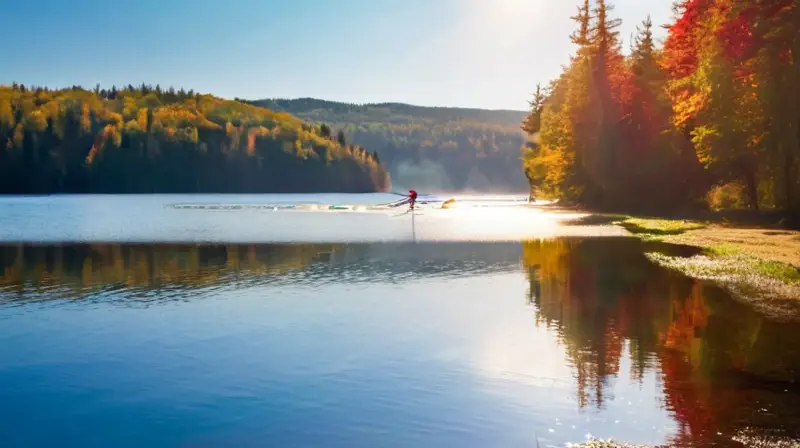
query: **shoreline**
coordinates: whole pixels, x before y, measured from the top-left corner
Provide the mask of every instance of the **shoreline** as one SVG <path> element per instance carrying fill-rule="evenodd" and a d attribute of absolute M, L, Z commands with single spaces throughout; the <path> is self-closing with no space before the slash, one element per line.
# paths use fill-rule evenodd
<path fill-rule="evenodd" d="M 586 217 L 571 221 L 571 225 L 613 225 L 623 228 L 632 236 L 644 241 L 655 241 L 698 248 L 702 250 L 701 254 L 688 257 L 677 257 L 651 251 L 645 254 L 651 261 L 668 269 L 680 272 L 694 279 L 713 282 L 729 292 L 735 299 L 745 302 L 769 317 L 784 320 L 800 320 L 800 231 L 786 229 L 780 224 L 771 226 L 767 224 L 733 223 L 726 221 L 707 221 L 683 219 L 646 218 L 633 216 L 586 212 Z M 552 212 L 578 211 L 566 208 Z"/>

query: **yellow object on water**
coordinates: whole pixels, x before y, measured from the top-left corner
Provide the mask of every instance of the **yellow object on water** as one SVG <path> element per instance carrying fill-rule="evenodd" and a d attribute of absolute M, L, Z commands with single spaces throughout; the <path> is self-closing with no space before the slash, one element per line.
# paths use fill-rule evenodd
<path fill-rule="evenodd" d="M 445 209 L 450 208 L 454 205 L 455 201 L 455 199 L 449 199 L 443 203 L 441 208 Z"/>

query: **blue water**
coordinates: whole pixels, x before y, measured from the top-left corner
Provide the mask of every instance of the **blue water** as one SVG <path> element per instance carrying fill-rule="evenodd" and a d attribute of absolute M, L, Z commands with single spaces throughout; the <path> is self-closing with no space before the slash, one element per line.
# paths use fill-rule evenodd
<path fill-rule="evenodd" d="M 397 241 L 210 244 L 201 240 L 258 236 L 254 229 L 272 222 L 271 235 L 319 240 L 332 235 L 386 235 L 386 229 L 372 230 L 369 214 L 329 214 L 350 224 L 309 234 L 317 226 L 332 225 L 326 213 L 275 214 L 241 211 L 176 211 L 163 205 L 189 200 L 274 203 L 277 198 L 47 197 L 3 199 L 0 253 L 0 441 L 1 447 L 421 446 L 561 446 L 593 436 L 645 443 L 673 442 L 677 446 L 707 446 L 709 441 L 727 440 L 745 425 L 739 414 L 760 415 L 763 427 L 787 432 L 799 425 L 800 393 L 790 386 L 776 395 L 775 388 L 731 375 L 732 366 L 752 377 L 787 385 L 797 377 L 800 355 L 786 343 L 799 328 L 759 316 L 712 287 L 670 274 L 645 261 L 640 243 L 622 238 L 576 238 L 507 242 L 470 241 L 472 228 L 448 227 L 451 242 L 416 241 L 407 236 Z M 689 340 L 664 336 L 683 328 L 682 310 L 691 310 Z M 428 213 L 430 232 L 449 219 Z M 321 203 L 342 203 L 342 197 L 318 197 Z M 303 226 L 281 223 L 285 216 L 301 222 Z M 383 203 L 384 196 L 356 200 Z M 118 242 L 130 234 L 134 242 Z"/>
<path fill-rule="evenodd" d="M 320 214 L 309 220 L 307 214 L 246 209 L 233 213 L 211 209 L 179 209 L 173 205 L 217 206 L 221 204 L 235 205 L 300 204 L 378 204 L 396 201 L 400 196 L 392 194 L 321 194 L 317 195 L 294 194 L 286 195 L 62 195 L 31 197 L 0 197 L 0 241 L 49 241 L 53 242 L 74 241 L 201 241 L 234 242 L 277 241 L 287 242 L 304 240 L 347 241 L 354 237 L 373 239 L 390 238 L 398 232 L 381 228 L 386 224 L 391 224 L 387 214 L 360 214 L 355 221 L 352 214 L 334 213 Z M 352 232 L 351 222 L 359 222 L 359 232 Z"/>

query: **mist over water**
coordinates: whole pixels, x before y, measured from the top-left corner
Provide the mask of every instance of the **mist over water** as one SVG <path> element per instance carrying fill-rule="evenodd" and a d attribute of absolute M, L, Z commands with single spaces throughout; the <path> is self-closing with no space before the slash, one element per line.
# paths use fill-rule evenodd
<path fill-rule="evenodd" d="M 529 189 L 527 180 L 522 171 L 511 175 L 505 172 L 502 187 L 496 182 L 492 182 L 481 170 L 478 166 L 473 166 L 467 173 L 466 178 L 454 180 L 443 165 L 429 159 L 423 159 L 418 162 L 405 160 L 395 163 L 389 168 L 393 191 L 405 191 L 412 189 L 437 193 L 448 193 L 452 195 L 467 194 L 527 194 Z M 511 178 L 517 181 L 510 182 Z"/>
<path fill-rule="evenodd" d="M 416 189 L 422 191 L 453 191 L 455 189 L 445 169 L 442 165 L 427 159 L 423 159 L 418 163 L 413 163 L 409 161 L 402 161 L 391 168 L 390 172 L 393 190 L 405 191 L 411 189 Z"/>

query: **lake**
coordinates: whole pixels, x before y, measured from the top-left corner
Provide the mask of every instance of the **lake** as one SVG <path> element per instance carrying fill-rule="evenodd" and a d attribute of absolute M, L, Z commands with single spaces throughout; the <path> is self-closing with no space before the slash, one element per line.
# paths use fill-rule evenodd
<path fill-rule="evenodd" d="M 572 216 L 520 205 L 517 197 L 457 197 L 458 208 L 443 210 L 424 205 L 416 215 L 374 207 L 397 199 L 394 195 L 53 196 L 0 198 L 0 425 L 0 446 L 164 447 L 259 446 L 559 446 L 593 437 L 675 446 L 744 446 L 735 441 L 749 435 L 800 440 L 800 326 L 763 317 L 714 286 L 657 267 L 643 255 L 649 250 L 689 256 L 694 249 L 640 242 L 614 227 L 583 227 L 563 222 Z M 282 210 L 287 204 L 317 205 L 303 210 Z M 363 205 L 355 210 L 327 210 L 333 205 Z"/>

